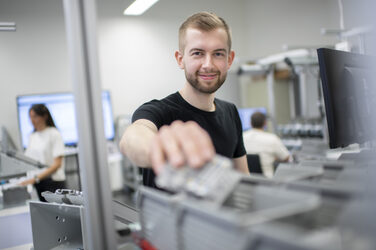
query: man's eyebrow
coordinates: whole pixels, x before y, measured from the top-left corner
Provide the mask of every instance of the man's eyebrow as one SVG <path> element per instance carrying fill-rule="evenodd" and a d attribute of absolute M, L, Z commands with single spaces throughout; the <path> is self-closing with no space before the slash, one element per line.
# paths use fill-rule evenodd
<path fill-rule="evenodd" d="M 214 50 L 216 52 L 227 52 L 227 50 L 223 48 Z"/>
<path fill-rule="evenodd" d="M 189 50 L 189 52 L 198 51 L 206 51 L 203 49 L 197 48 L 193 48 Z M 227 52 L 227 50 L 223 48 L 218 49 L 214 50 L 214 52 Z"/>
<path fill-rule="evenodd" d="M 193 48 L 189 50 L 189 52 L 198 51 L 205 51 L 203 49 L 197 48 Z"/>

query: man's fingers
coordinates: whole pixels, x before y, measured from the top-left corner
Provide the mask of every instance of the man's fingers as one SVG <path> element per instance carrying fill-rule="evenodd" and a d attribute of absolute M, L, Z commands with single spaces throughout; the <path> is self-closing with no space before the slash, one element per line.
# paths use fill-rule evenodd
<path fill-rule="evenodd" d="M 158 135 L 164 152 L 169 163 L 176 167 L 182 166 L 185 162 L 185 160 L 183 154 L 181 150 L 181 142 L 171 128 L 167 126 L 163 126 L 160 130 L 159 135 Z"/>
<path fill-rule="evenodd" d="M 150 160 L 153 169 L 156 174 L 159 174 L 165 164 L 166 161 L 160 140 L 159 136 L 157 135 L 152 142 L 150 153 Z"/>
<path fill-rule="evenodd" d="M 181 121 L 175 121 L 169 126 L 165 126 L 161 127 L 158 133 L 155 137 L 153 141 L 150 154 L 152 166 L 157 175 L 167 162 L 173 166 L 178 167 L 187 164 L 191 167 L 200 167 L 213 158 L 215 154 L 215 150 L 209 134 L 196 123 L 194 122 L 188 122 L 184 123 Z"/>
<path fill-rule="evenodd" d="M 199 167 L 204 164 L 214 156 L 214 148 L 210 138 L 206 131 L 201 128 L 197 123 L 193 122 L 181 123 L 183 122 L 177 122 L 172 124 L 171 128 L 180 145 L 180 149 L 185 157 L 186 162 L 192 167 Z"/>
<path fill-rule="evenodd" d="M 214 157 L 215 153 L 215 149 L 211 139 L 209 135 L 205 130 L 198 126 L 198 124 L 192 122 L 192 124 L 188 124 L 189 133 L 192 134 L 192 137 L 197 138 L 196 143 L 199 152 L 205 161 L 211 160 Z"/>

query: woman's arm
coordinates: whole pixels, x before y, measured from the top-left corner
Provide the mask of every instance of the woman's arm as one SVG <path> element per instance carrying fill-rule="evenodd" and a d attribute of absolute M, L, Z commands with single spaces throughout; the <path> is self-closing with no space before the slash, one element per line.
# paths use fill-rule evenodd
<path fill-rule="evenodd" d="M 24 181 L 20 183 L 20 185 L 25 186 L 31 184 L 35 184 L 37 179 L 40 181 L 47 178 L 57 171 L 62 165 L 63 157 L 64 156 L 60 156 L 55 158 L 51 166 L 48 167 L 48 168 L 41 172 L 36 175 L 35 178 L 29 179 Z"/>

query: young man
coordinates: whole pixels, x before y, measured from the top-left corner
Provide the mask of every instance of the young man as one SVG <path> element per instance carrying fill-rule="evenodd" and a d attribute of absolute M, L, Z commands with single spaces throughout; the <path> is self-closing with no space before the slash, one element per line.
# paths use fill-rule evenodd
<path fill-rule="evenodd" d="M 272 178 L 274 174 L 274 161 L 286 162 L 289 160 L 290 156 L 289 152 L 282 142 L 279 137 L 271 133 L 264 131 L 264 127 L 266 126 L 266 117 L 263 113 L 259 112 L 255 112 L 251 117 L 251 124 L 253 128 L 251 130 L 245 131 L 243 135 L 245 147 L 248 154 L 258 154 L 260 158 L 261 167 L 264 175 L 269 178 Z"/>
<path fill-rule="evenodd" d="M 154 178 L 167 162 L 177 167 L 187 164 L 192 167 L 200 167 L 213 158 L 216 153 L 233 159 L 235 168 L 244 173 L 248 173 L 247 163 L 243 144 L 241 123 L 235 105 L 215 98 L 215 93 L 225 81 L 227 73 L 234 59 L 234 51 L 231 51 L 231 37 L 229 28 L 223 19 L 211 13 L 201 12 L 190 16 L 181 26 L 179 30 L 179 50 L 175 52 L 175 57 L 180 68 L 185 71 L 186 83 L 181 90 L 161 100 L 154 100 L 144 104 L 135 111 L 132 118 L 133 124 L 127 128 L 120 142 L 121 151 L 137 165 L 141 167 L 152 167 L 153 171 L 149 169 L 143 169 L 144 185 L 155 187 Z"/>

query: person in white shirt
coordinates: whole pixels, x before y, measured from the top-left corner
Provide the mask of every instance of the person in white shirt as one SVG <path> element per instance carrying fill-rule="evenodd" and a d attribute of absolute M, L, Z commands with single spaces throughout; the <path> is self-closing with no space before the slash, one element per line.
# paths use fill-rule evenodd
<path fill-rule="evenodd" d="M 274 134 L 265 131 L 264 129 L 266 125 L 266 117 L 263 113 L 259 112 L 255 112 L 251 117 L 251 121 L 252 129 L 244 132 L 243 137 L 245 147 L 247 154 L 258 154 L 260 158 L 260 162 L 263 175 L 269 178 L 272 178 L 274 174 L 274 163 L 277 161 L 281 162 L 285 162 L 289 160 L 290 154 L 286 147 L 283 144 L 279 137 Z"/>
<path fill-rule="evenodd" d="M 34 178 L 23 181 L 20 185 L 27 185 L 34 184 L 40 200 L 45 202 L 45 200 L 41 195 L 42 192 L 47 191 L 55 192 L 56 189 L 65 189 L 64 156 L 64 143 L 61 134 L 57 129 L 48 108 L 43 104 L 33 104 L 29 111 L 30 118 L 34 128 L 33 132 L 29 138 L 28 146 L 25 152 L 25 155 L 40 162 L 41 163 L 49 166 L 34 176 Z"/>

